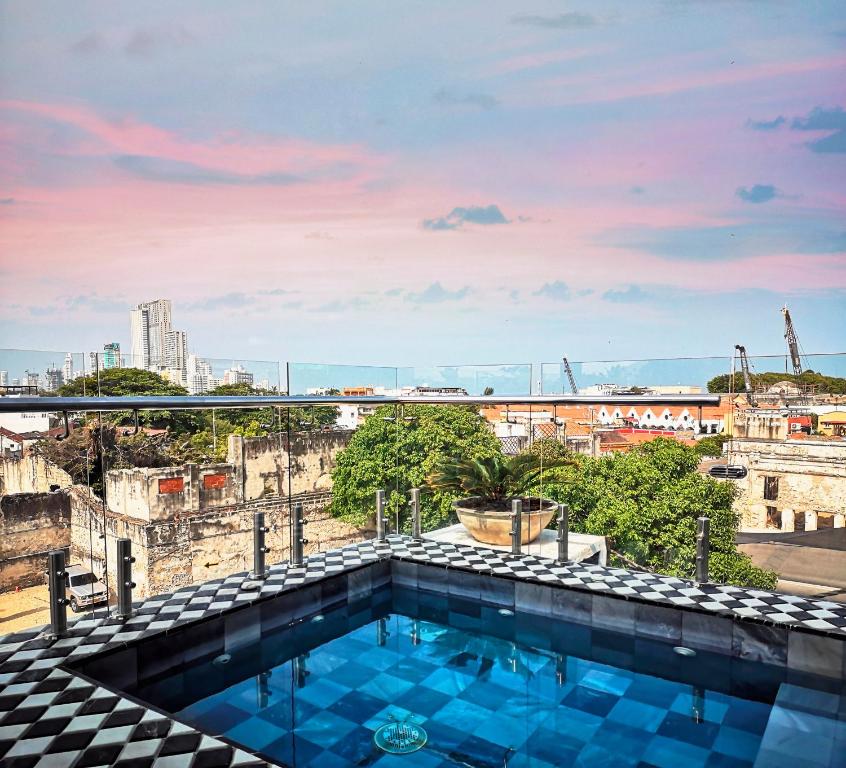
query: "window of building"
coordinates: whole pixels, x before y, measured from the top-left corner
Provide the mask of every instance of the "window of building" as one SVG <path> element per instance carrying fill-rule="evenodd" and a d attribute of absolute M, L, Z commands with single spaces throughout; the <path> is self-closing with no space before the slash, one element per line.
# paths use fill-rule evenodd
<path fill-rule="evenodd" d="M 782 525 L 781 514 L 777 507 L 773 506 L 766 506 L 766 527 L 769 529 L 776 529 L 780 530 Z"/>
<path fill-rule="evenodd" d="M 764 493 L 763 495 L 764 499 L 772 501 L 777 500 L 778 496 L 778 477 L 768 476 L 764 478 Z"/>
<path fill-rule="evenodd" d="M 795 515 L 794 528 L 794 532 L 805 532 L 805 516 L 804 512 L 796 511 Z"/>

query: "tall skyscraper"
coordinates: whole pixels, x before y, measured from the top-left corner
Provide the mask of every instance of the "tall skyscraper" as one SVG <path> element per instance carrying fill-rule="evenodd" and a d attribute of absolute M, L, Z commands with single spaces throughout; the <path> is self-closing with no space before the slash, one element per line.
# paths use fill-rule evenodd
<path fill-rule="evenodd" d="M 74 362 L 72 353 L 67 353 L 63 365 L 63 378 L 65 383 L 72 381 L 75 378 L 74 373 Z"/>
<path fill-rule="evenodd" d="M 0 370 L 0 386 L 9 386 L 9 378 L 8 371 Z"/>
<path fill-rule="evenodd" d="M 187 335 L 185 331 L 169 330 L 165 335 L 165 343 L 164 366 L 168 368 L 183 370 L 187 369 L 188 356 L 187 345 Z"/>
<path fill-rule="evenodd" d="M 63 377 L 62 370 L 54 366 L 50 366 L 45 373 L 45 386 L 46 390 L 54 392 L 60 388 L 64 382 Z"/>
<path fill-rule="evenodd" d="M 102 366 L 103 369 L 117 368 L 121 368 L 121 361 L 120 344 L 116 342 L 105 344 L 103 353 Z"/>
<path fill-rule="evenodd" d="M 172 329 L 171 324 L 172 308 L 171 301 L 166 299 L 160 299 L 150 302 L 142 303 L 130 311 L 131 335 L 131 353 L 133 366 L 149 369 L 153 369 L 166 366 L 165 360 L 167 344 L 167 335 Z"/>

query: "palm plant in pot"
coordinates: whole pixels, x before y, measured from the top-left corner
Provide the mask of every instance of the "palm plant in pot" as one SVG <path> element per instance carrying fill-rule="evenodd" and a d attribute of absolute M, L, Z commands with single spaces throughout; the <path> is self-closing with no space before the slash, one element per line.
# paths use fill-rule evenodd
<path fill-rule="evenodd" d="M 515 456 L 496 455 L 477 459 L 452 459 L 436 467 L 427 478 L 428 485 L 434 490 L 459 494 L 461 498 L 452 503 L 459 520 L 476 540 L 491 544 L 510 545 L 510 541 L 512 500 L 519 499 L 522 503 L 521 543 L 526 544 L 536 539 L 552 518 L 558 505 L 552 500 L 526 496 L 527 491 L 540 480 L 544 471 L 574 464 L 566 459 L 543 459 L 540 454 L 522 453 Z"/>

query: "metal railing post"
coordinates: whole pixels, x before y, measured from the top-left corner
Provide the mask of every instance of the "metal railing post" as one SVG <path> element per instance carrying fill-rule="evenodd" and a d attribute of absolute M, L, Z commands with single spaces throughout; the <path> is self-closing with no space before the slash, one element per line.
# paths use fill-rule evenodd
<path fill-rule="evenodd" d="M 558 524 L 557 541 L 558 547 L 557 558 L 557 562 L 562 563 L 566 562 L 569 558 L 568 546 L 569 542 L 569 507 L 565 504 L 558 504 Z"/>
<path fill-rule="evenodd" d="M 50 620 L 50 635 L 58 639 L 67 633 L 67 606 L 70 602 L 66 597 L 66 583 L 65 554 L 63 550 L 53 550 L 48 553 L 48 566 L 47 570 L 49 594 Z"/>
<path fill-rule="evenodd" d="M 511 529 L 512 549 L 512 554 L 521 554 L 522 511 L 522 502 L 519 498 L 512 500 L 512 508 L 511 519 L 512 525 Z"/>
<path fill-rule="evenodd" d="M 703 516 L 697 519 L 696 552 L 696 582 L 700 584 L 707 583 L 709 579 L 709 551 L 710 547 L 709 534 L 709 518 Z"/>
<path fill-rule="evenodd" d="M 131 553 L 131 540 L 127 538 L 120 538 L 116 540 L 117 562 L 117 594 L 118 602 L 116 618 L 127 619 L 132 616 L 132 590 L 136 585 L 132 580 L 132 564 L 135 560 Z"/>
<path fill-rule="evenodd" d="M 265 525 L 265 516 L 264 512 L 258 511 L 254 513 L 254 557 L 253 570 L 250 576 L 253 579 L 264 579 L 267 577 L 266 560 L 265 556 L 269 549 L 265 544 L 265 534 L 270 530 Z"/>
<path fill-rule="evenodd" d="M 411 491 L 411 506 L 412 528 L 412 536 L 414 540 L 422 540 L 421 525 L 420 494 L 420 490 L 414 487 Z"/>
<path fill-rule="evenodd" d="M 386 526 L 384 506 L 385 504 L 385 491 L 380 489 L 376 491 L 376 537 L 378 541 L 386 541 Z"/>
<path fill-rule="evenodd" d="M 293 534 L 291 563 L 298 566 L 302 565 L 304 557 L 304 545 L 309 542 L 304 537 L 304 526 L 306 522 L 303 515 L 303 503 L 297 503 L 294 505 L 293 518 Z"/>

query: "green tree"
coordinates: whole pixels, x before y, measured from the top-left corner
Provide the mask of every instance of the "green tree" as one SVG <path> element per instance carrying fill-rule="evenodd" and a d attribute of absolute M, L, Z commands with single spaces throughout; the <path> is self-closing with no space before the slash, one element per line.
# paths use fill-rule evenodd
<path fill-rule="evenodd" d="M 387 511 L 391 519 L 398 514 L 401 530 L 409 530 L 408 508 L 409 490 L 414 487 L 425 489 L 426 476 L 438 465 L 451 458 L 482 458 L 502 455 L 499 442 L 481 416 L 472 407 L 458 406 L 407 405 L 399 412 L 392 406 L 382 406 L 375 411 L 353 435 L 347 448 L 340 453 L 333 474 L 332 514 L 360 526 L 372 521 L 375 505 L 375 491 L 385 489 Z M 421 514 L 424 531 L 445 525 L 454 518 L 451 505 L 458 495 L 452 492 L 426 491 L 421 494 Z"/>
<path fill-rule="evenodd" d="M 722 456 L 724 444 L 731 439 L 731 435 L 720 434 L 716 435 L 709 435 L 696 441 L 695 450 L 700 457 L 718 457 Z"/>
<path fill-rule="evenodd" d="M 738 551 L 734 542 L 739 520 L 732 507 L 736 489 L 731 483 L 712 479 L 696 472 L 699 457 L 696 451 L 675 441 L 658 438 L 627 453 L 612 454 L 598 458 L 578 457 L 575 466 L 553 470 L 543 489 L 544 496 L 570 504 L 571 524 L 575 530 L 606 536 L 615 562 L 624 566 L 633 566 L 690 579 L 694 575 L 696 519 L 704 515 L 710 519 L 711 577 L 715 581 L 762 588 L 774 588 L 776 574 L 755 567 L 746 555 Z"/>
<path fill-rule="evenodd" d="M 812 370 L 807 370 L 798 376 L 792 373 L 780 372 L 773 372 L 751 373 L 751 381 L 753 388 L 764 387 L 770 387 L 780 382 L 786 381 L 803 386 L 814 386 L 816 393 L 835 394 L 846 394 L 846 378 L 823 375 Z M 708 381 L 707 386 L 708 391 L 712 393 L 726 393 L 730 391 L 731 385 L 731 374 L 721 374 Z M 742 376 L 739 372 L 735 374 L 733 392 L 744 392 L 744 382 Z"/>

